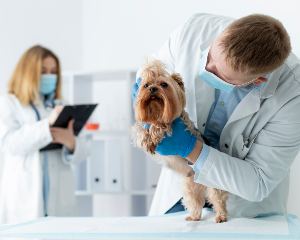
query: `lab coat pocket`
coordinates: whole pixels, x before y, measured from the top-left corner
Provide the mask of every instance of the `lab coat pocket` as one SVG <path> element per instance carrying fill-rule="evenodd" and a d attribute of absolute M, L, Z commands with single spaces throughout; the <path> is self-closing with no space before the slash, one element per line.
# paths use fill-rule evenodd
<path fill-rule="evenodd" d="M 67 206 L 72 206 L 76 205 L 76 202 L 74 192 L 74 186 L 73 175 L 71 171 L 61 171 L 60 174 L 60 182 L 61 180 L 60 187 L 60 200 L 62 205 Z"/>
<path fill-rule="evenodd" d="M 251 146 L 258 134 L 256 134 L 253 139 L 249 142 L 246 140 L 249 138 L 244 138 L 243 135 L 239 135 L 235 142 L 233 146 L 232 152 L 232 156 L 241 159 L 245 159 L 245 158 L 249 151 L 251 147 Z"/>

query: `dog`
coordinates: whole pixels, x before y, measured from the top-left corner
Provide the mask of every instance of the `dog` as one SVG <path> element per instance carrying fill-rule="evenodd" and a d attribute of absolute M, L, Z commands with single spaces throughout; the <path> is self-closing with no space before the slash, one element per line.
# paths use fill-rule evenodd
<path fill-rule="evenodd" d="M 190 221 L 197 221 L 201 219 L 202 209 L 206 200 L 213 205 L 213 209 L 216 213 L 215 221 L 219 223 L 227 221 L 227 217 L 226 200 L 228 199 L 227 192 L 225 191 L 202 185 L 194 182 L 194 170 L 188 164 L 187 160 L 178 155 L 174 156 L 160 156 L 155 150 L 158 144 L 162 141 L 166 134 L 172 136 L 172 123 L 176 118 L 181 117 L 182 122 L 186 125 L 188 130 L 203 143 L 202 135 L 195 127 L 194 122 L 190 121 L 188 113 L 184 109 L 186 105 L 186 101 L 184 83 L 179 73 L 168 74 L 166 65 L 157 59 L 151 59 L 150 61 L 146 58 L 140 75 L 142 80 L 136 97 L 135 116 L 136 121 L 131 130 L 131 135 L 134 145 L 139 147 L 147 152 L 152 154 L 157 161 L 164 166 L 173 170 L 180 175 L 182 180 L 180 188 L 183 194 L 183 198 L 182 203 L 186 209 L 191 213 L 185 220 Z M 145 124 L 150 124 L 150 128 L 145 128 Z"/>

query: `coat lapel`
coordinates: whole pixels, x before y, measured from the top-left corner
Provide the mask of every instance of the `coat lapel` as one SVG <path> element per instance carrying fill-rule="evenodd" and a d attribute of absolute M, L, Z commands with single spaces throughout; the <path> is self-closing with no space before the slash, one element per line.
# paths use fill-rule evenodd
<path fill-rule="evenodd" d="M 242 100 L 238 105 L 228 120 L 223 130 L 231 123 L 238 120 L 246 117 L 257 112 L 260 109 L 261 99 L 267 98 L 271 97 L 274 93 L 278 85 L 280 76 L 281 68 L 280 68 L 271 73 L 268 80 L 268 81 L 265 85 L 261 91 L 255 88 L 252 89 Z"/>
<path fill-rule="evenodd" d="M 260 106 L 260 92 L 259 90 L 254 88 L 248 93 L 238 105 L 233 112 L 226 124 L 224 128 L 224 129 L 231 123 L 238 120 L 250 115 L 253 114 L 259 110 Z"/>

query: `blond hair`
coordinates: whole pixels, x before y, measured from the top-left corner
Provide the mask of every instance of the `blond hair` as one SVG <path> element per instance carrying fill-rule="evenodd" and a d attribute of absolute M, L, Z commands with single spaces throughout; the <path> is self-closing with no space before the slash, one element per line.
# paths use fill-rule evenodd
<path fill-rule="evenodd" d="M 269 16 L 260 14 L 253 14 L 234 21 L 234 22 L 225 29 L 224 36 L 221 40 L 220 45 L 223 49 L 222 53 L 224 53 L 226 62 L 236 71 L 240 71 L 246 75 L 251 76 L 265 75 L 273 71 L 282 65 L 290 54 L 291 50 L 290 38 L 286 30 L 280 21 Z"/>
<path fill-rule="evenodd" d="M 32 103 L 36 103 L 40 101 L 40 96 L 39 92 L 41 75 L 42 64 L 42 60 L 50 56 L 54 58 L 57 64 L 57 85 L 55 90 L 56 98 L 61 99 L 61 72 L 60 63 L 58 57 L 51 51 L 41 46 L 36 45 L 25 52 L 19 61 L 9 81 L 8 86 L 8 93 L 14 94 L 19 100 L 23 105 L 29 105 L 32 101 Z"/>

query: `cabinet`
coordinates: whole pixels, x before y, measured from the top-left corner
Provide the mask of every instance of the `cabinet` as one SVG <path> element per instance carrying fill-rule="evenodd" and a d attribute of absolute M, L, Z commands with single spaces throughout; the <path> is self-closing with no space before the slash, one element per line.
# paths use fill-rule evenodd
<path fill-rule="evenodd" d="M 92 215 L 94 216 L 147 215 L 155 190 L 155 186 L 158 180 L 161 167 L 151 159 L 142 151 L 136 148 L 131 144 L 130 129 L 134 122 L 134 114 L 131 97 L 132 92 L 131 88 L 135 81 L 136 75 L 136 71 L 113 71 L 109 72 L 63 72 L 62 90 L 64 99 L 71 104 L 97 103 L 99 104 L 88 121 L 100 123 L 100 130 L 92 131 L 83 129 L 78 137 L 86 138 L 92 152 L 86 161 L 74 166 L 75 185 L 75 193 L 77 197 L 79 209 L 79 215 L 84 216 Z M 121 202 L 122 208 L 118 209 Z"/>

